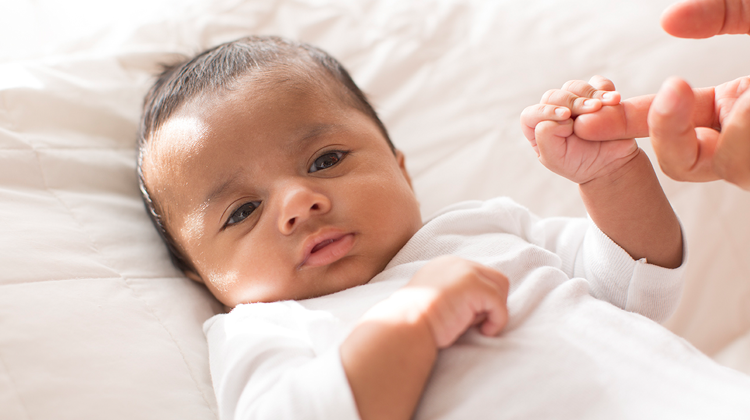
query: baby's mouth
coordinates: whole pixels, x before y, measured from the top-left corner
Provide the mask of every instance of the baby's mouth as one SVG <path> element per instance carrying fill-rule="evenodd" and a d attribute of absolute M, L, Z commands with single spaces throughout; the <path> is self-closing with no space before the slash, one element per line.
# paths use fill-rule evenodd
<path fill-rule="evenodd" d="M 317 244 L 312 248 L 311 253 L 312 254 L 316 253 L 316 252 L 335 241 L 334 239 L 329 239 Z"/>
<path fill-rule="evenodd" d="M 347 255 L 354 245 L 355 237 L 354 233 L 336 233 L 326 235 L 313 240 L 306 245 L 307 251 L 299 268 L 306 267 L 314 267 L 327 265 L 335 262 Z"/>

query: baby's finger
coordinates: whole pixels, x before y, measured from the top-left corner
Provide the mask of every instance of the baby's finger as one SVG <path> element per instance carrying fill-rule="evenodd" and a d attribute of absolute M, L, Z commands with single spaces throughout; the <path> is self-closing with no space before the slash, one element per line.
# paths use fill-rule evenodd
<path fill-rule="evenodd" d="M 593 76 L 589 83 L 579 80 L 575 80 L 569 81 L 564 84 L 562 89 L 570 92 L 578 96 L 588 98 L 600 100 L 604 105 L 615 105 L 619 103 L 621 98 L 619 93 L 614 90 L 614 84 L 607 79 L 601 76 Z"/>
<path fill-rule="evenodd" d="M 480 324 L 480 332 L 487 336 L 494 336 L 500 333 L 507 323 L 508 319 L 507 300 L 509 288 L 509 282 L 506 276 L 498 271 L 486 266 L 479 267 L 480 275 L 484 277 L 490 287 L 489 292 L 484 295 L 486 300 L 483 304 L 485 309 L 478 318 L 476 322 Z"/>
<path fill-rule="evenodd" d="M 561 138 L 564 142 L 564 139 L 573 134 L 574 121 L 570 119 L 562 122 L 549 121 L 545 121 L 538 124 L 535 131 L 535 135 L 538 142 L 547 140 Z"/>
<path fill-rule="evenodd" d="M 506 305 L 493 307 L 493 310 L 487 311 L 485 319 L 481 322 L 480 329 L 481 333 L 486 336 L 495 336 L 500 333 L 507 323 L 508 319 L 508 311 Z"/>
<path fill-rule="evenodd" d="M 562 121 L 571 117 L 571 113 L 568 108 L 544 104 L 537 104 L 528 107 L 523 110 L 520 117 L 521 127 L 525 137 L 530 141 L 535 140 L 534 131 L 536 125 L 543 121 L 549 120 L 558 121 Z"/>
<path fill-rule="evenodd" d="M 603 91 L 607 91 L 611 92 L 616 90 L 614 84 L 611 80 L 600 75 L 595 75 L 590 78 L 588 83 L 593 87 L 598 90 Z"/>
<path fill-rule="evenodd" d="M 566 107 L 571 110 L 571 118 L 579 115 L 598 111 L 602 106 L 602 102 L 598 99 L 593 99 L 586 97 L 582 97 L 564 89 L 555 89 L 547 91 L 542 97 L 540 103 Z"/>
<path fill-rule="evenodd" d="M 504 274 L 497 270 L 493 268 L 477 263 L 475 263 L 475 266 L 481 275 L 489 281 L 498 286 L 502 290 L 502 294 L 507 297 L 509 286 L 509 280 Z"/>
<path fill-rule="evenodd" d="M 615 90 L 615 85 L 611 80 L 599 75 L 595 75 L 589 80 L 589 84 L 598 90 L 597 95 L 601 94 L 600 99 L 604 105 L 616 105 L 620 103 L 621 99 L 620 93 Z"/>
<path fill-rule="evenodd" d="M 566 139 L 573 134 L 573 120 L 567 120 L 562 123 L 550 121 L 543 122 L 538 125 L 536 129 L 537 152 L 540 162 L 553 172 L 558 173 L 562 169 L 558 166 L 564 159 L 566 151 Z"/>

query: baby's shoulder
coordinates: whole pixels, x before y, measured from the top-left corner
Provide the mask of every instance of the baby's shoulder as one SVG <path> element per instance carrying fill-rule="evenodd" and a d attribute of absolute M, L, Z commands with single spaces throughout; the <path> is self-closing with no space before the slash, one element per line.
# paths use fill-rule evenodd
<path fill-rule="evenodd" d="M 534 215 L 527 208 L 508 197 L 498 197 L 488 200 L 473 200 L 456 203 L 442 209 L 431 216 L 423 226 L 427 231 L 442 231 L 446 230 L 457 233 L 464 232 L 475 234 L 483 231 L 492 232 L 516 232 L 520 226 L 535 222 L 540 219 Z"/>

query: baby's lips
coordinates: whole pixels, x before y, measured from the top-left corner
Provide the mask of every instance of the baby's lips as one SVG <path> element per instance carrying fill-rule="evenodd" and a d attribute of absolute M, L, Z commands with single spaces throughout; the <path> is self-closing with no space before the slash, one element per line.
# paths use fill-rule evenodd
<path fill-rule="evenodd" d="M 302 261 L 298 267 L 316 267 L 330 264 L 344 257 L 353 247 L 355 238 L 353 233 L 349 233 L 336 229 L 327 229 L 327 230 L 313 234 L 306 240 L 303 249 Z"/>

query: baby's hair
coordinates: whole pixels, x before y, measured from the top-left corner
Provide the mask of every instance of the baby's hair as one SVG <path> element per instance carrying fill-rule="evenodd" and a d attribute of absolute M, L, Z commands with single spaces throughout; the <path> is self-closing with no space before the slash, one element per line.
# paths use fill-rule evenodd
<path fill-rule="evenodd" d="M 309 80 L 320 83 L 320 79 L 309 73 L 315 72 L 325 77 L 346 104 L 362 112 L 376 124 L 394 154 L 395 149 L 382 122 L 362 91 L 355 84 L 347 71 L 336 59 L 317 47 L 272 36 L 250 36 L 216 46 L 201 53 L 190 59 L 170 66 L 166 66 L 144 98 L 144 104 L 138 132 L 137 153 L 137 173 L 141 195 L 150 218 L 167 247 L 173 264 L 182 271 L 199 274 L 194 265 L 184 254 L 174 238 L 167 229 L 161 209 L 150 192 L 144 180 L 142 165 L 149 143 L 156 132 L 185 104 L 202 96 L 221 93 L 232 89 L 240 79 L 247 76 L 291 72 L 296 75 L 308 75 Z"/>

